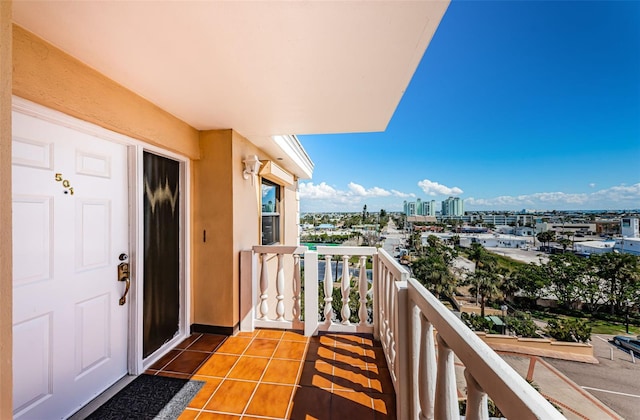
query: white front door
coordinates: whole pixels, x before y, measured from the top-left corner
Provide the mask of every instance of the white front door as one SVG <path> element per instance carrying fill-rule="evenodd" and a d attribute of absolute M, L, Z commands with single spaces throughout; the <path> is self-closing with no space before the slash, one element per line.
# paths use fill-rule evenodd
<path fill-rule="evenodd" d="M 20 113 L 13 112 L 13 337 L 14 417 L 28 419 L 50 419 L 67 417 L 127 373 L 128 302 L 121 306 L 119 300 L 125 289 L 125 282 L 118 281 L 117 270 L 120 254 L 128 254 L 128 210 L 127 147 L 77 130 Z"/>

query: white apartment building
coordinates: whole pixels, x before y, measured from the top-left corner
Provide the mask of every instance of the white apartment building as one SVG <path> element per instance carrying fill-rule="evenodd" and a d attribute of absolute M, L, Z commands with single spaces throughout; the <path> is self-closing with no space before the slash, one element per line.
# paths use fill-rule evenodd
<path fill-rule="evenodd" d="M 427 201 L 423 201 L 419 198 L 414 202 L 410 202 L 404 201 L 403 209 L 406 216 L 436 216 L 436 204 L 435 200 Z"/>
<path fill-rule="evenodd" d="M 442 202 L 441 212 L 443 216 L 464 216 L 464 204 L 462 199 L 458 197 L 449 197 Z"/>

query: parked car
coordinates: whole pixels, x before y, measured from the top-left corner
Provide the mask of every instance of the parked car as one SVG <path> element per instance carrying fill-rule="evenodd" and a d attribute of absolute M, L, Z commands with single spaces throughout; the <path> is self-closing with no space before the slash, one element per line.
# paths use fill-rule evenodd
<path fill-rule="evenodd" d="M 617 336 L 613 337 L 613 343 L 618 346 L 626 349 L 632 351 L 640 356 L 640 339 L 634 339 L 633 337 L 623 336 Z"/>

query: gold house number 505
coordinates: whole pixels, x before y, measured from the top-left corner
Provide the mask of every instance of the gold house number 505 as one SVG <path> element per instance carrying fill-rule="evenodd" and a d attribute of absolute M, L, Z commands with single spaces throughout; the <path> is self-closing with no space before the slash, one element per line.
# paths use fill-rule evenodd
<path fill-rule="evenodd" d="M 60 182 L 62 182 L 62 185 L 65 190 L 64 193 L 67 194 L 73 195 L 74 193 L 73 187 L 71 187 L 70 181 L 66 179 L 63 179 L 63 177 L 61 173 L 56 173 L 55 176 L 55 181 Z"/>

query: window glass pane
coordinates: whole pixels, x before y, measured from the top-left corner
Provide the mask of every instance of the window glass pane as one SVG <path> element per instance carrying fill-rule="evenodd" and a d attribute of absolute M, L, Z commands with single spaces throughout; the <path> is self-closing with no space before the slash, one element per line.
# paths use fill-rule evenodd
<path fill-rule="evenodd" d="M 278 243 L 280 240 L 279 206 L 280 208 L 280 187 L 277 185 L 265 180 L 263 180 L 261 187 L 262 233 L 262 245 L 268 245 Z"/>
<path fill-rule="evenodd" d="M 278 187 L 272 184 L 267 183 L 263 180 L 262 189 L 262 213 L 278 213 Z"/>
<path fill-rule="evenodd" d="M 262 244 L 265 245 L 273 244 L 279 242 L 279 216 L 262 216 Z"/>

